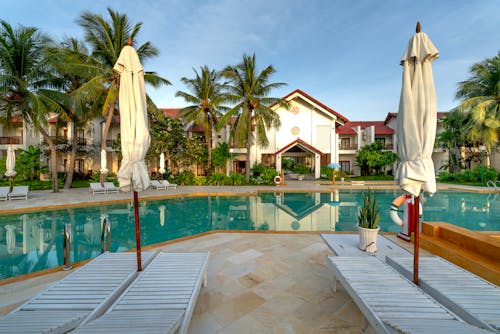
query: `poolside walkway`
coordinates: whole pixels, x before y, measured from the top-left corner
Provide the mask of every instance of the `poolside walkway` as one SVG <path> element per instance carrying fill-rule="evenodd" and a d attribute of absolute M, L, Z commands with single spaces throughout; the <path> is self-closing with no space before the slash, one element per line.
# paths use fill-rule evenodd
<path fill-rule="evenodd" d="M 170 251 L 211 251 L 208 269 L 208 287 L 201 290 L 188 333 L 361 333 L 365 318 L 342 287 L 333 293 L 330 287 L 332 276 L 325 262 L 326 256 L 333 254 L 319 234 L 231 233 L 215 233 L 154 248 Z M 55 194 L 48 191 L 32 191 L 27 201 L 23 200 L 0 203 L 0 214 L 11 211 L 50 207 L 130 200 L 132 195 L 125 193 L 102 195 L 93 195 L 86 189 L 71 189 Z M 5 314 L 34 296 L 69 273 L 60 271 L 53 273 L 0 286 L 0 316 Z M 188 187 L 181 186 L 174 190 L 163 191 L 149 190 L 140 194 L 141 199 L 198 194 L 229 194 L 250 193 L 258 191 L 275 191 L 275 187 Z M 333 186 L 304 181 L 291 181 L 281 190 L 288 191 L 332 191 Z M 375 333 L 370 326 L 364 333 Z M 405 248 L 411 245 L 401 244 Z M 334 187 L 347 187 L 339 185 Z"/>
<path fill-rule="evenodd" d="M 175 189 L 163 190 L 159 190 L 149 189 L 139 194 L 140 200 L 154 199 L 183 196 L 204 195 L 223 195 L 256 193 L 261 191 L 266 192 L 286 191 L 291 192 L 305 192 L 309 191 L 318 192 L 331 192 L 336 189 L 343 190 L 384 189 L 398 189 L 397 186 L 386 181 L 381 182 L 371 181 L 362 186 L 352 186 L 347 183 L 338 182 L 334 185 L 326 181 L 287 181 L 286 185 L 278 187 L 270 186 L 179 186 Z M 132 201 L 132 194 L 122 192 L 110 194 L 98 194 L 92 195 L 88 188 L 76 188 L 74 189 L 61 189 L 59 193 L 54 193 L 49 190 L 38 190 L 29 192 L 28 200 L 16 200 L 4 202 L 0 202 L 0 214 L 33 209 L 37 210 L 45 208 L 53 208 L 58 206 L 89 205 L 100 203 L 106 203 Z M 488 192 L 488 188 L 445 184 L 438 184 L 438 190 L 456 189 L 479 192 Z"/>

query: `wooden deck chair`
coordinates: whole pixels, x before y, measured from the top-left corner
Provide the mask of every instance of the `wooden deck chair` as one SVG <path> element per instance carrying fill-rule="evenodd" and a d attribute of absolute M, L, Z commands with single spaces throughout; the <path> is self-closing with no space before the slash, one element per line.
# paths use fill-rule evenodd
<path fill-rule="evenodd" d="M 107 309 L 134 279 L 137 275 L 136 264 L 136 253 L 105 253 L 99 256 L 44 291 L 26 303 L 4 317 L 0 318 L 0 333 L 65 333 L 77 327 L 81 322 L 92 319 L 104 313 Z M 154 256 L 153 252 L 142 252 L 143 265 L 146 269 Z"/>
<path fill-rule="evenodd" d="M 334 273 L 334 290 L 336 290 L 336 283 L 335 278 L 339 280 L 369 322 L 377 333 L 416 333 L 429 334 L 456 333 L 468 334 L 489 332 L 466 323 L 454 314 L 445 308 L 388 265 L 375 257 L 366 256 L 358 257 L 330 256 L 327 261 L 330 265 Z"/>
<path fill-rule="evenodd" d="M 191 317 L 202 283 L 206 286 L 206 275 L 209 253 L 169 253 L 163 252 L 148 266 L 102 317 L 82 325 L 75 333 L 175 333 L 186 334 Z"/>
<path fill-rule="evenodd" d="M 419 261 L 419 286 L 427 293 L 443 305 L 452 311 L 470 324 L 499 333 L 500 333 L 500 287 L 485 280 L 439 257 L 421 257 Z M 413 276 L 413 257 L 407 257 L 387 256 L 386 262 L 404 276 L 410 280 Z"/>

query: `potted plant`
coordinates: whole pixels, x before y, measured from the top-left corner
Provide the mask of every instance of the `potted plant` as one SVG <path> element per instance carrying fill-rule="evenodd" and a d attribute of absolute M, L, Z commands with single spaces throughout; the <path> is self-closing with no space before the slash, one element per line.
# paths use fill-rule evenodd
<path fill-rule="evenodd" d="M 292 172 L 297 174 L 297 179 L 299 180 L 303 180 L 305 174 L 309 173 L 310 169 L 305 165 L 301 163 L 298 163 L 294 165 L 292 169 Z"/>
<path fill-rule="evenodd" d="M 380 228 L 378 224 L 381 218 L 375 193 L 369 190 L 362 193 L 363 201 L 363 205 L 359 211 L 358 216 L 359 245 L 359 248 L 364 251 L 372 253 L 376 252 L 377 248 L 376 244 L 378 232 Z"/>

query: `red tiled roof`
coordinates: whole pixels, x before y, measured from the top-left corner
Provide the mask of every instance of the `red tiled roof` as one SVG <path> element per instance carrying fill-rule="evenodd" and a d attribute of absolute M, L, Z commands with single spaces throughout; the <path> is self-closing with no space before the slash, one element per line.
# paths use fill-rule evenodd
<path fill-rule="evenodd" d="M 392 118 L 397 118 L 398 113 L 393 113 L 389 112 L 386 117 L 384 124 L 387 124 L 390 120 Z M 447 112 L 437 112 L 437 119 L 440 120 L 445 118 L 447 114 Z"/>
<path fill-rule="evenodd" d="M 344 116 L 332 109 L 303 91 L 299 89 L 297 89 L 283 97 L 283 101 L 287 99 L 294 94 L 298 93 L 309 100 L 318 105 L 330 113 L 334 115 L 345 122 L 346 122 L 350 121 Z"/>
<path fill-rule="evenodd" d="M 353 128 L 359 126 L 364 129 L 370 126 L 375 126 L 375 135 L 390 135 L 394 134 L 394 130 L 390 127 L 386 126 L 384 121 L 355 121 L 351 122 L 347 122 L 342 126 L 336 128 L 336 134 L 356 134 Z"/>
<path fill-rule="evenodd" d="M 166 116 L 174 118 L 178 118 L 181 108 L 160 108 L 160 109 L 163 113 Z"/>
<path fill-rule="evenodd" d="M 276 152 L 274 153 L 277 154 L 278 154 L 286 151 L 294 146 L 298 145 L 302 146 L 310 151 L 315 152 L 319 154 L 323 154 L 322 152 L 313 146 L 304 141 L 299 138 L 294 141 L 290 143 Z"/>

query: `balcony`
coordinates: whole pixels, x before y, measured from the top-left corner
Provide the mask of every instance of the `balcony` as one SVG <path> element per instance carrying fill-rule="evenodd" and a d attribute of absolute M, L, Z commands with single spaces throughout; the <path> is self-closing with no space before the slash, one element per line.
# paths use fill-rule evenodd
<path fill-rule="evenodd" d="M 357 144 L 345 144 L 341 143 L 340 145 L 339 143 L 339 150 L 343 150 L 345 151 L 349 150 L 349 151 L 353 150 L 357 150 Z"/>
<path fill-rule="evenodd" d="M 23 144 L 23 140 L 22 136 L 0 136 L 0 145 L 4 145 L 13 144 L 18 145 Z"/>
<path fill-rule="evenodd" d="M 62 136 L 50 136 L 55 145 L 63 144 L 70 144 L 71 142 L 71 141 L 68 137 Z M 77 138 L 77 145 L 82 146 L 88 145 L 87 144 L 87 142 L 85 138 Z M 45 143 L 45 141 L 43 138 L 43 142 Z"/>

